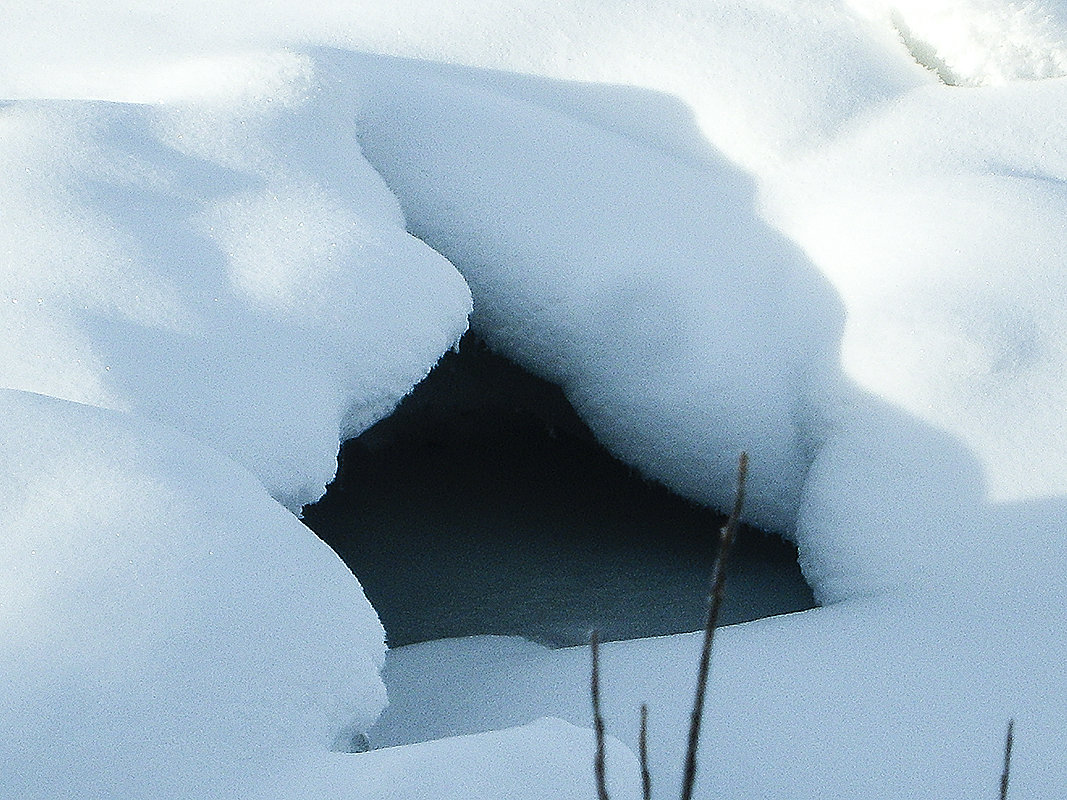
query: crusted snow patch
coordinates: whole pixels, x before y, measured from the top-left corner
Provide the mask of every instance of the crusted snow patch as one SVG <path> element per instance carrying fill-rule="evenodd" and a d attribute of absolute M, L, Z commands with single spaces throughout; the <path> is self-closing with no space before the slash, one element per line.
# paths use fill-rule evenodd
<path fill-rule="evenodd" d="M 1004 0 L 852 0 L 853 5 L 892 23 L 915 60 L 937 73 L 946 84 L 966 86 L 996 85 L 1021 80 L 1033 80 L 1067 75 L 1067 7 L 1056 0 L 1033 2 L 1014 2 Z"/>

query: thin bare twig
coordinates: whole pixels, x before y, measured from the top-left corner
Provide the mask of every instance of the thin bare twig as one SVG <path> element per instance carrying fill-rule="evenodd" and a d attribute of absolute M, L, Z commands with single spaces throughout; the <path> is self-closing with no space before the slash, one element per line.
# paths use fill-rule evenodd
<path fill-rule="evenodd" d="M 648 717 L 648 709 L 647 704 L 642 704 L 641 709 L 639 746 L 639 750 L 643 795 L 643 800 L 651 800 L 651 777 L 648 762 L 647 733 Z"/>
<path fill-rule="evenodd" d="M 1011 758 L 1013 743 L 1013 737 L 1014 719 L 1009 719 L 1005 743 L 1003 770 L 1000 783 L 1000 800 L 1007 800 Z"/>
<path fill-rule="evenodd" d="M 599 632 L 594 629 L 591 636 L 592 669 L 591 680 L 592 707 L 594 720 L 594 727 L 596 743 L 596 752 L 594 766 L 599 800 L 609 800 L 606 784 L 605 747 L 605 728 L 600 705 L 599 676 Z"/>
<path fill-rule="evenodd" d="M 682 800 L 691 800 L 696 778 L 696 760 L 706 692 L 713 638 L 724 594 L 725 578 L 725 568 L 737 531 L 744 502 L 748 462 L 747 454 L 742 452 L 739 458 L 737 487 L 734 506 L 726 524 L 721 528 L 719 548 L 713 568 L 711 580 L 711 591 L 698 672 L 697 686 L 691 717 L 681 794 Z"/>

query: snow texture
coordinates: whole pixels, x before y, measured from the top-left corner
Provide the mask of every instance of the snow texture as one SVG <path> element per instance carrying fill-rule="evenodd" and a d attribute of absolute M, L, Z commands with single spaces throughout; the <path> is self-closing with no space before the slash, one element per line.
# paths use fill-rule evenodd
<path fill-rule="evenodd" d="M 466 285 L 448 262 L 406 233 L 398 204 L 367 163 L 344 120 L 354 109 L 317 103 L 306 58 L 280 53 L 184 64 L 169 79 L 194 83 L 221 73 L 206 99 L 155 106 L 87 102 L 21 101 L 0 108 L 0 175 L 5 197 L 0 236 L 4 244 L 0 377 L 4 385 L 140 414 L 164 421 L 221 450 L 256 473 L 274 496 L 294 509 L 318 498 L 333 474 L 338 443 L 383 417 L 465 330 L 470 301 Z"/>
<path fill-rule="evenodd" d="M 758 217 L 752 183 L 721 157 L 697 169 L 627 139 L 538 107 L 483 91 L 407 75 L 386 66 L 365 80 L 377 90 L 368 100 L 360 134 L 368 157 L 402 200 L 413 231 L 460 267 L 475 297 L 474 327 L 492 346 L 564 388 L 574 406 L 608 450 L 684 495 L 722 508 L 730 502 L 735 454 L 746 446 L 753 451 L 754 520 L 772 529 L 786 530 L 793 521 L 811 445 L 806 436 L 802 393 L 828 369 L 840 311 L 832 294 L 797 249 Z"/>
<path fill-rule="evenodd" d="M 361 800 L 392 800 L 396 798 L 432 798 L 443 800 L 537 798 L 547 800 L 589 800 L 594 783 L 593 764 L 595 748 L 592 732 L 586 727 L 580 729 L 559 719 L 543 718 L 519 727 L 423 742 L 403 747 L 377 749 L 354 758 L 333 754 L 303 761 L 285 783 L 300 788 L 290 795 L 293 799 L 349 797 Z M 613 768 L 607 783 L 612 798 L 635 800 L 640 796 L 637 759 L 616 737 L 607 737 L 606 756 Z"/>
<path fill-rule="evenodd" d="M 1016 717 L 1010 798 L 1060 797 L 1067 775 L 1062 755 L 1064 684 L 1055 667 L 1067 654 L 1061 628 L 1063 579 L 1046 588 L 1018 588 L 975 598 L 968 592 L 947 591 L 918 598 L 883 598 L 834 606 L 724 628 L 717 633 L 697 778 L 697 797 L 835 797 L 847 800 L 997 796 L 1008 717 Z M 394 747 L 408 742 L 513 726 L 547 714 L 590 727 L 588 647 L 551 650 L 515 638 L 474 637 L 413 645 L 389 651 L 384 676 L 393 702 L 371 734 L 375 746 Z M 640 703 L 649 705 L 649 751 L 655 796 L 672 796 L 680 783 L 701 634 L 679 635 L 601 645 L 601 680 L 606 730 L 637 751 Z"/>
<path fill-rule="evenodd" d="M 2 793 L 9 798 L 207 797 L 250 762 L 268 763 L 277 753 L 326 750 L 370 725 L 386 703 L 378 673 L 384 656 L 384 631 L 357 583 L 337 556 L 264 492 L 251 474 L 179 433 L 117 412 L 5 389 L 0 394 L 0 439 L 5 465 L 0 474 L 0 515 L 4 528 L 0 569 L 0 672 L 5 700 L 0 706 Z"/>
<path fill-rule="evenodd" d="M 1015 81 L 1067 76 L 1067 7 L 1061 2 L 1001 2 L 997 0 L 902 0 L 849 0 L 853 6 L 873 17 L 889 21 L 916 60 L 936 73 L 946 84 L 969 86 L 997 85 Z"/>
<path fill-rule="evenodd" d="M 54 2 L 5 10 L 0 42 L 0 238 L 0 385 L 116 410 L 108 412 L 10 393 L 1 426 L 15 558 L 5 568 L 6 753 L 21 754 L 23 769 L 5 781 L 20 795 L 135 796 L 158 775 L 203 768 L 216 743 L 278 750 L 276 795 L 297 792 L 288 764 L 301 746 L 326 750 L 339 708 L 307 697 L 350 697 L 353 725 L 366 725 L 381 705 L 373 667 L 381 638 L 354 580 L 307 542 L 252 570 L 251 546 L 264 530 L 301 529 L 210 447 L 244 466 L 290 509 L 321 494 L 339 441 L 385 415 L 468 325 L 503 352 L 561 385 L 603 444 L 644 473 L 706 504 L 727 504 L 738 449 L 753 455 L 749 518 L 797 539 L 806 576 L 828 609 L 727 631 L 716 674 L 725 696 L 712 750 L 725 754 L 701 792 L 720 785 L 743 796 L 936 797 L 978 794 L 995 783 L 1003 721 L 1020 718 L 1017 797 L 1062 797 L 1066 721 L 1052 666 L 1062 661 L 1067 483 L 1063 413 L 1067 392 L 1067 316 L 1064 312 L 1067 10 L 1061 2 L 834 0 L 451 2 Z M 663 665 L 690 661 L 686 638 L 616 645 L 628 682 L 614 696 L 628 707 L 679 691 Z M 262 649 L 267 628 L 291 657 L 309 640 L 330 654 L 316 671 L 276 672 Z M 247 581 L 202 572 L 204 536 L 227 542 Z M 544 686 L 577 676 L 581 650 L 545 658 Z M 190 609 L 195 641 L 170 630 L 157 602 Z M 215 702 L 183 677 L 203 668 L 224 686 Z M 311 615 L 305 598 L 330 577 L 338 599 Z M 419 752 L 462 786 L 448 747 Z M 200 594 L 236 616 L 201 617 Z M 526 657 L 514 653 L 498 662 L 514 681 Z M 74 720 L 94 745 L 56 735 Z M 463 700 L 447 675 L 435 703 Z M 336 660 L 345 647 L 365 660 L 356 671 Z M 106 578 L 135 557 L 118 593 Z M 462 743 L 477 752 L 529 738 Z M 37 540 L 59 560 L 30 564 Z M 426 695 L 404 683 L 396 707 Z M 488 728 L 519 723 L 487 711 Z M 147 722 L 134 730 L 107 709 Z"/>

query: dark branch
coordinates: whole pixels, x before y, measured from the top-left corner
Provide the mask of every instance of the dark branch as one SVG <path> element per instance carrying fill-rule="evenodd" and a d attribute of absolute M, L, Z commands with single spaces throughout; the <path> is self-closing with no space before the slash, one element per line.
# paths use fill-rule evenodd
<path fill-rule="evenodd" d="M 605 728 L 600 705 L 599 674 L 599 631 L 593 630 L 591 637 L 592 668 L 591 683 L 592 705 L 596 746 L 596 752 L 594 766 L 599 800 L 609 800 L 606 784 L 605 745 Z"/>
<path fill-rule="evenodd" d="M 725 580 L 725 567 L 735 539 L 744 502 L 748 463 L 747 454 L 742 452 L 739 459 L 737 488 L 734 506 L 727 522 L 720 531 L 719 548 L 713 568 L 711 580 L 711 591 L 698 672 L 698 677 L 689 730 L 681 796 L 683 800 L 691 800 L 696 778 L 696 759 L 703 713 L 714 633 L 724 594 Z"/>
<path fill-rule="evenodd" d="M 1008 725 L 1005 744 L 1003 770 L 1000 783 L 1000 800 L 1007 800 L 1010 771 L 1011 756 L 1013 744 L 1013 737 L 1014 719 L 1010 719 Z"/>
<path fill-rule="evenodd" d="M 648 715 L 648 709 L 647 704 L 642 704 L 641 708 L 640 727 L 639 750 L 643 795 L 643 800 L 651 800 L 651 777 L 648 762 L 647 733 Z"/>

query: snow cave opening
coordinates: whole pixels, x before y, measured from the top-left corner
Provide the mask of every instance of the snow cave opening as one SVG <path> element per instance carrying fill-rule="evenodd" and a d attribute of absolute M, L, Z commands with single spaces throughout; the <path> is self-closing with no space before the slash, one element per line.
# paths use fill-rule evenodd
<path fill-rule="evenodd" d="M 603 639 L 627 639 L 697 630 L 703 625 L 710 570 L 723 517 L 643 478 L 600 447 L 557 386 L 537 378 L 469 334 L 388 417 L 340 448 L 338 475 L 321 500 L 304 508 L 304 522 L 335 550 L 356 575 L 383 622 L 390 646 L 477 634 L 519 635 L 555 647 L 587 643 L 592 628 L 599 628 Z M 730 568 L 721 622 L 728 624 L 814 607 L 812 592 L 799 571 L 795 547 L 776 536 L 746 526 L 739 538 Z"/>

